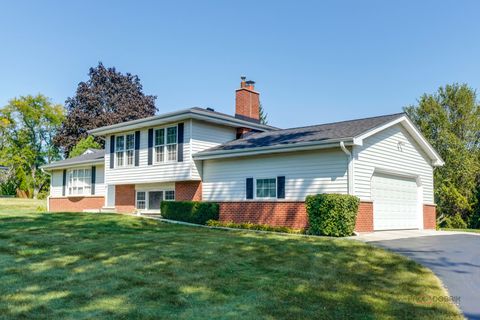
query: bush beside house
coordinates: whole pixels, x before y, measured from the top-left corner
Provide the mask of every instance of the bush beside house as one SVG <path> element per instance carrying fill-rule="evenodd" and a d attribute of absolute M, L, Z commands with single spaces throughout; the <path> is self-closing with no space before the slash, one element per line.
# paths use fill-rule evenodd
<path fill-rule="evenodd" d="M 338 237 L 349 236 L 353 234 L 355 226 L 356 218 L 360 201 L 358 197 L 340 194 L 319 194 L 306 197 L 306 207 L 309 225 L 308 233 L 316 235 L 333 236 Z"/>
<path fill-rule="evenodd" d="M 204 225 L 206 224 L 208 220 L 219 220 L 219 204 L 211 202 L 189 201 L 165 201 L 161 203 L 161 214 L 163 218 L 180 221 Z"/>

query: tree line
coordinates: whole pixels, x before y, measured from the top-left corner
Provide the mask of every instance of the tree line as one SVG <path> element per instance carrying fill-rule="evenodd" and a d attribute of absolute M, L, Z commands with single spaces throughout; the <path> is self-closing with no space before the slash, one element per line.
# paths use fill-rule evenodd
<path fill-rule="evenodd" d="M 67 157 L 81 155 L 87 148 L 103 148 L 104 141 L 87 135 L 87 131 L 99 127 L 151 116 L 157 112 L 155 105 L 156 96 L 144 94 L 139 77 L 128 73 L 124 74 L 113 68 L 107 68 L 100 62 L 96 67 L 90 68 L 87 81 L 78 83 L 75 95 L 67 99 L 64 106 L 54 103 L 48 98 L 40 94 L 34 96 L 30 95 L 12 99 L 6 106 L 0 109 L 0 166 L 6 166 L 7 170 L 0 170 L 0 194 L 20 195 L 38 198 L 44 197 L 48 194 L 49 184 L 49 176 L 39 169 L 43 165 Z M 439 223 L 444 226 L 462 228 L 467 227 L 480 228 L 480 106 L 475 90 L 465 84 L 452 84 L 439 88 L 436 93 L 422 95 L 415 104 L 404 108 L 405 111 L 445 161 L 445 166 L 434 169 L 435 195 Z M 262 122 L 267 123 L 267 115 L 262 107 Z"/>

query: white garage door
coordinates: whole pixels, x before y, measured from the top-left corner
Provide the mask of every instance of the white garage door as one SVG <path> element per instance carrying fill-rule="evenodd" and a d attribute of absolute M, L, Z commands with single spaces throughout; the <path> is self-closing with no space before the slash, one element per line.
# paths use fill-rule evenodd
<path fill-rule="evenodd" d="M 374 211 L 374 230 L 410 229 L 414 229 L 419 228 L 418 211 L 418 204 L 417 185 L 415 179 L 375 173 L 372 179 L 372 195 Z"/>

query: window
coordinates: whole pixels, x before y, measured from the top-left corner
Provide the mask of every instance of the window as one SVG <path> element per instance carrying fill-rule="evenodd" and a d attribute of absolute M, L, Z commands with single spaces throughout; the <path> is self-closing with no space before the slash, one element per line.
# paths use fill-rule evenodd
<path fill-rule="evenodd" d="M 270 178 L 266 179 L 256 179 L 256 197 L 259 198 L 276 198 L 276 178 Z"/>
<path fill-rule="evenodd" d="M 117 136 L 115 144 L 116 166 L 118 167 L 129 166 L 134 166 L 135 140 L 135 134 L 128 134 L 124 136 Z"/>
<path fill-rule="evenodd" d="M 164 162 L 165 157 L 164 156 L 165 132 L 164 128 L 155 130 L 155 163 L 159 163 Z"/>
<path fill-rule="evenodd" d="M 136 208 L 140 210 L 160 210 L 160 205 L 162 201 L 171 201 L 175 200 L 175 191 L 171 190 L 156 190 L 154 191 L 137 191 L 136 204 Z"/>
<path fill-rule="evenodd" d="M 74 169 L 68 171 L 68 195 L 91 195 L 91 169 Z"/>
<path fill-rule="evenodd" d="M 135 139 L 134 134 L 129 134 L 127 135 L 126 136 L 126 152 L 127 166 L 133 166 L 134 164 L 134 143 Z"/>
<path fill-rule="evenodd" d="M 168 201 L 174 201 L 175 199 L 175 191 L 166 191 L 165 194 L 165 200 Z"/>
<path fill-rule="evenodd" d="M 177 127 L 171 127 L 167 128 L 167 150 L 168 152 L 167 161 L 176 161 L 177 159 Z"/>
<path fill-rule="evenodd" d="M 155 130 L 154 146 L 155 154 L 155 163 L 170 162 L 177 160 L 177 127 L 175 126 L 173 127 L 163 128 Z"/>
<path fill-rule="evenodd" d="M 116 139 L 116 143 L 115 147 L 116 153 L 116 166 L 120 167 L 124 165 L 124 141 L 124 136 L 117 136 Z"/>
<path fill-rule="evenodd" d="M 137 198 L 136 205 L 137 209 L 146 209 L 146 192 L 137 192 Z"/>

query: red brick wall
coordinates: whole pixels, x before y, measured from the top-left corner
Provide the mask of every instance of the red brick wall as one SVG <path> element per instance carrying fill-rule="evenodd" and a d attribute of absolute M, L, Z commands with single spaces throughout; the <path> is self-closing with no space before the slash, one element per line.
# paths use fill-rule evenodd
<path fill-rule="evenodd" d="M 236 94 L 236 106 L 235 115 L 237 116 L 244 117 L 252 119 L 259 120 L 260 116 L 259 115 L 259 93 L 250 90 L 245 88 L 240 88 L 242 89 L 237 89 Z"/>
<path fill-rule="evenodd" d="M 362 201 L 359 205 L 356 222 L 355 227 L 355 231 L 360 232 L 372 232 L 373 230 L 373 202 L 366 202 Z"/>
<path fill-rule="evenodd" d="M 436 206 L 434 205 L 430 205 L 424 204 L 423 207 L 423 219 L 424 229 L 435 229 L 436 227 Z"/>
<path fill-rule="evenodd" d="M 190 200 L 194 201 L 198 201 L 202 200 L 202 185 L 201 181 L 186 181 L 182 182 L 175 182 L 175 200 L 180 201 L 186 201 Z"/>
<path fill-rule="evenodd" d="M 131 213 L 135 211 L 135 185 L 115 185 L 115 207 L 118 212 L 123 213 Z"/>
<path fill-rule="evenodd" d="M 104 206 L 105 200 L 103 196 L 96 196 L 94 197 L 69 197 L 55 198 L 51 197 L 49 200 L 49 210 L 52 212 L 81 212 L 86 209 L 99 209 Z"/>
<path fill-rule="evenodd" d="M 258 224 L 266 224 L 274 226 L 287 226 L 293 228 L 305 228 L 308 221 L 304 202 L 263 202 L 242 201 L 238 202 L 220 202 L 220 221 L 232 221 L 237 223 L 246 222 L 250 222 Z"/>

